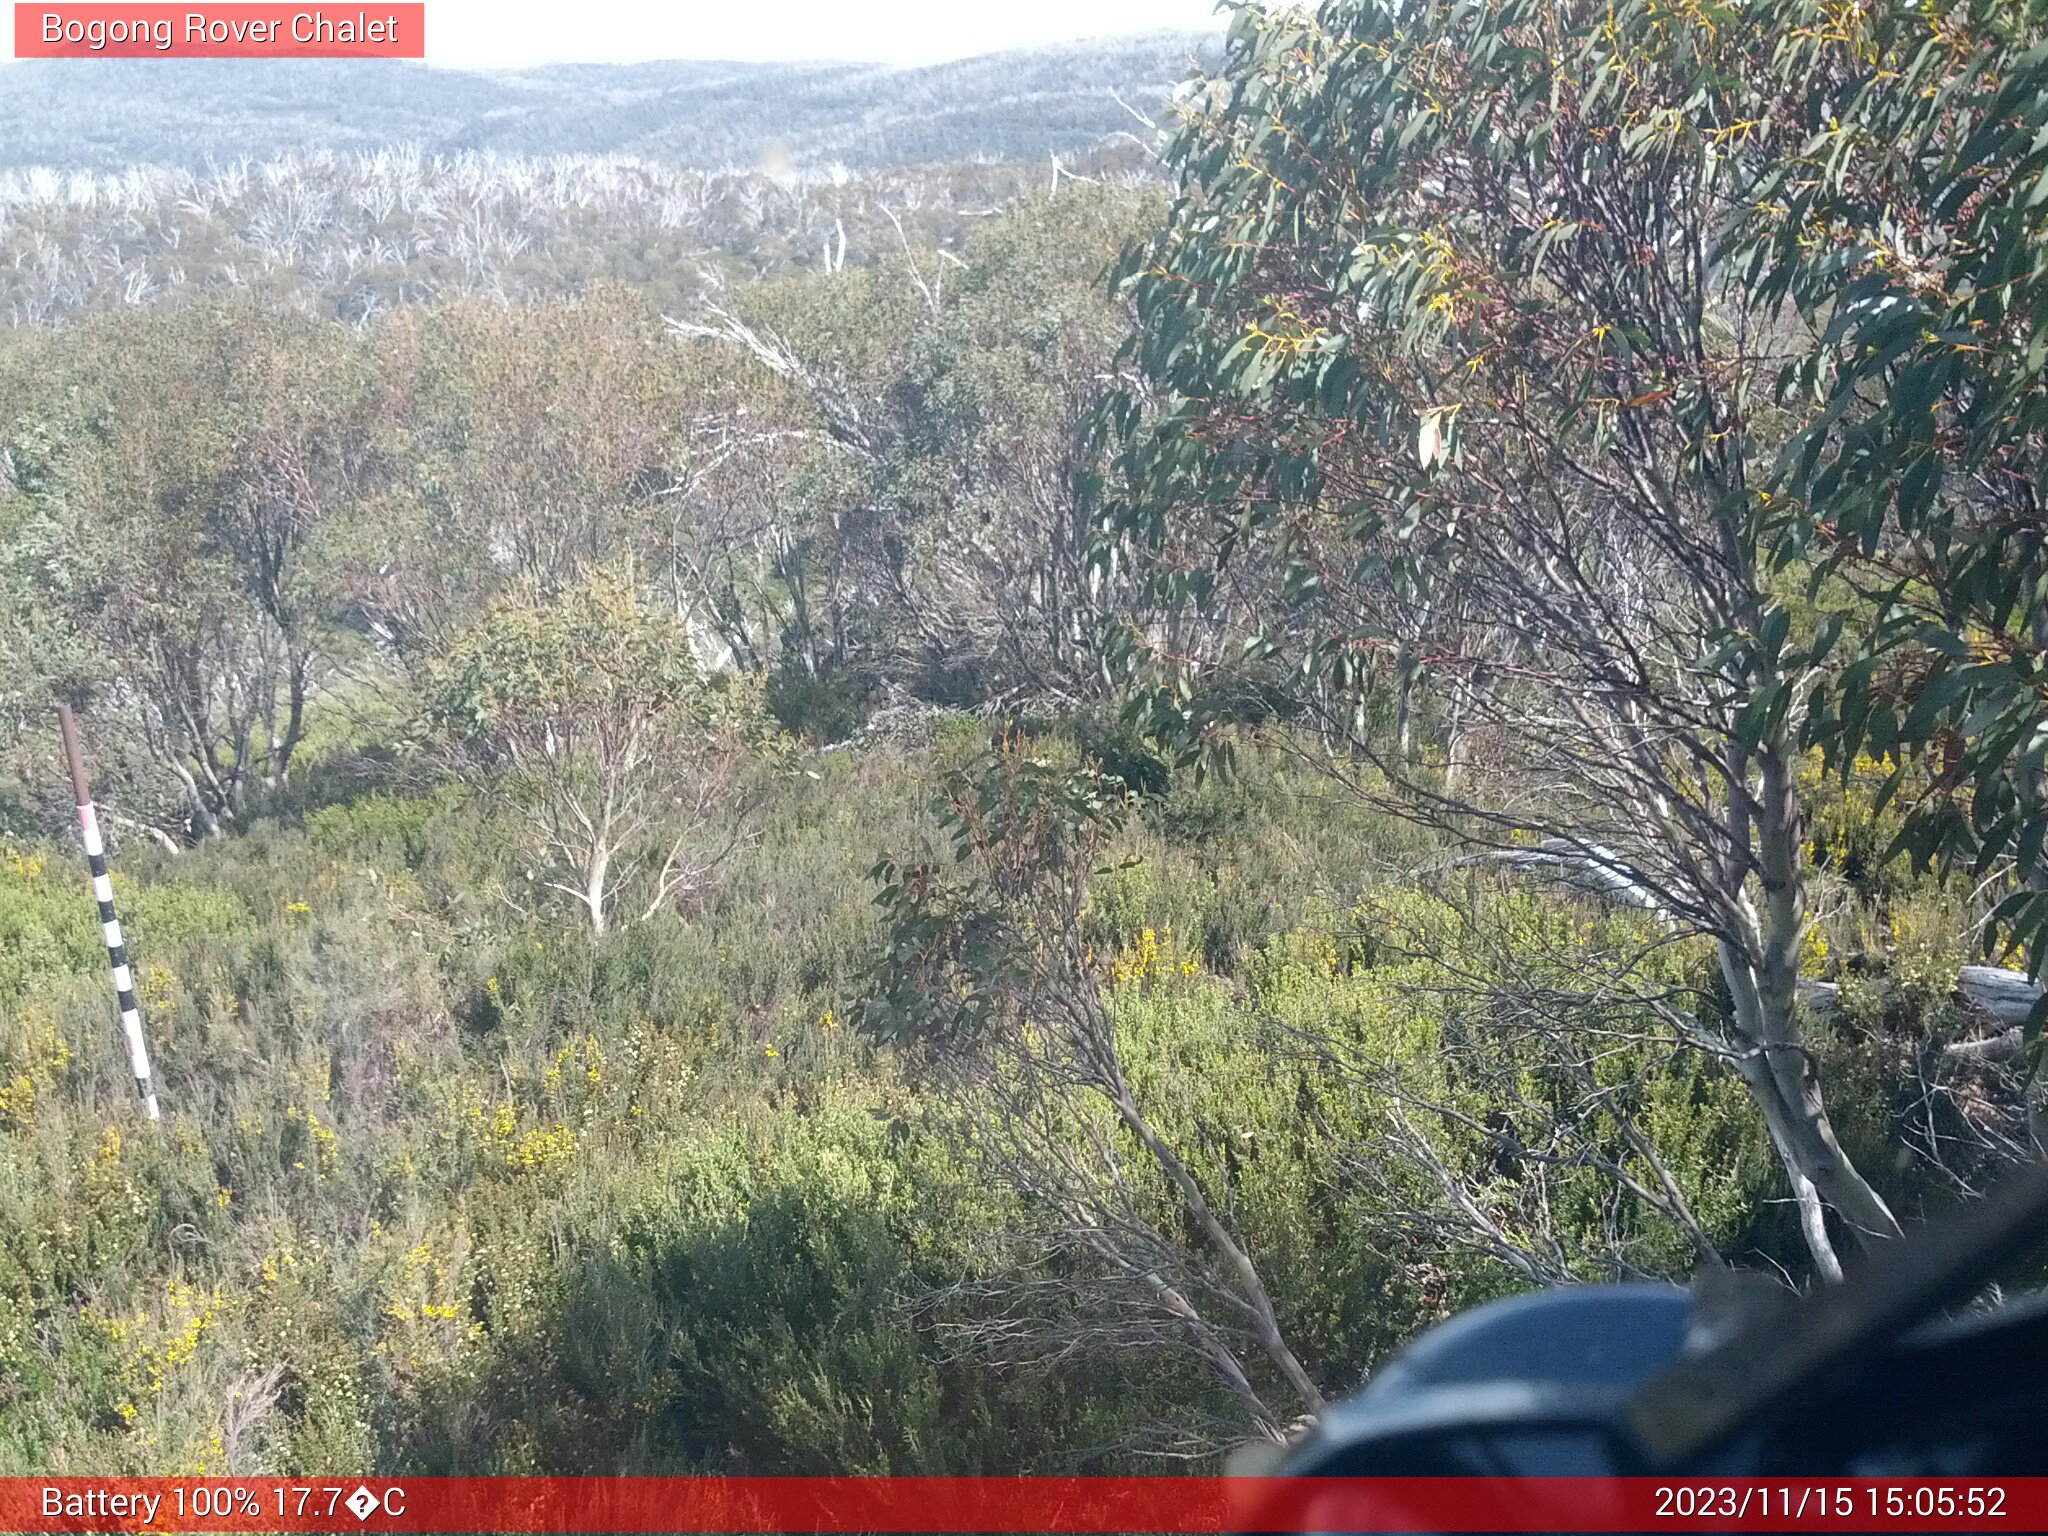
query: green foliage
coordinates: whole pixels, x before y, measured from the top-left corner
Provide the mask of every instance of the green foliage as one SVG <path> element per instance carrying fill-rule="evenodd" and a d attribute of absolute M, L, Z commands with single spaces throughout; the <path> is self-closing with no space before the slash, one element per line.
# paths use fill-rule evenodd
<path fill-rule="evenodd" d="M 1428 349 L 1525 345 L 1580 402 L 1564 440 L 1590 453 L 1628 425 L 1604 382 L 1648 365 L 1632 335 L 1576 349 L 1556 313 L 1487 309 L 1463 233 L 1394 227 L 1419 166 L 1489 141 L 1534 154 L 1564 122 L 1547 97 L 1410 114 L 1430 82 L 1380 7 L 1245 16 L 1231 76 L 1183 136 L 1190 175 L 1157 262 L 1112 296 L 1098 269 L 1159 208 L 1144 195 L 1069 181 L 986 222 L 933 203 L 889 228 L 872 184 L 788 187 L 569 166 L 528 200 L 534 250 L 469 255 L 513 301 L 404 306 L 346 327 L 307 318 L 304 269 L 279 269 L 232 303 L 164 302 L 0 344 L 0 700 L 14 732 L 0 860 L 0 1470 L 194 1473 L 1114 1471 L 1223 1439 L 1245 1410 L 1078 1247 L 1041 1188 L 991 1174 L 987 1089 L 1063 1016 L 1098 1025 L 1130 1095 L 1054 1095 L 1033 1125 L 1083 1168 L 1107 1150 L 1163 1266 L 1216 1277 L 1206 1207 L 1264 1276 L 1283 1339 L 1322 1391 L 1348 1390 L 1425 1324 L 1533 1281 L 1685 1274 L 1702 1256 L 1657 1183 L 1661 1166 L 1708 1247 L 1761 1268 L 1801 1263 L 1768 1140 L 1722 1059 L 1674 1039 L 1727 1007 L 1712 959 L 1644 917 L 1446 861 L 1441 835 L 1383 813 L 1381 777 L 1333 778 L 1315 712 L 1347 690 L 1386 736 L 1416 657 L 1316 645 L 1284 600 L 1355 565 L 1364 515 L 1333 494 L 1334 542 L 1313 550 L 1294 521 L 1363 438 L 1398 508 L 1420 508 L 1481 450 L 1484 373 L 1421 368 Z M 2003 1076 L 1941 1077 L 1967 899 L 1884 861 L 1903 814 L 1871 763 L 1801 782 L 1826 904 L 1804 971 L 1841 989 L 1809 1044 L 1842 1098 L 1842 1140 L 1903 1212 L 1990 1177 L 2020 1138 Z M 1437 7 L 1482 84 L 1613 68 L 1578 108 L 1627 113 L 1748 46 L 1686 10 Z M 141 1131 L 43 710 L 57 683 L 87 684 L 89 750 L 119 841 L 115 884 L 170 1124 L 161 1143 Z M 1267 638 L 1170 700 L 1200 732 L 1231 719 L 1232 772 L 1203 775 L 1114 713 L 1105 633 L 1213 640 L 1219 548 L 1244 571 Z M 849 223 L 850 264 L 806 277 L 793 233 L 721 257 L 722 301 L 782 370 L 659 323 L 690 285 L 679 254 L 781 197 L 792 230 Z M 1115 462 L 1103 493 L 1161 539 L 1168 586 L 1141 592 L 1090 523 L 1102 460 L 1073 428 L 1103 377 L 1133 388 L 1108 408 L 1158 460 Z M 1711 103 L 1656 132 L 1570 145 L 1589 177 L 1662 175 L 1725 128 Z M 1253 251 L 1330 258 L 1330 314 L 1381 306 L 1342 348 Z M 1766 594 L 1781 653 L 1816 651 L 1851 582 L 1803 599 L 1796 568 Z M 398 277 L 374 262 L 342 307 L 457 280 L 441 248 Z M 1392 131 L 1356 195 L 1295 174 Z M 635 199 L 703 194 L 688 225 L 624 242 Z M 1584 231 L 1507 253 L 1525 286 L 1547 282 Z M 1515 51 L 1558 16 L 1561 65 Z M 240 795 L 177 784 L 239 760 Z M 547 910 L 547 885 L 599 918 L 569 930 Z M 1141 314 L 1132 370 L 1112 360 L 1130 300 Z M 1428 739 L 1447 703 L 1423 681 L 1411 703 Z M 190 245 L 215 228 L 206 210 L 164 216 Z M 1182 547 L 1166 522 L 1193 507 L 1210 521 Z"/>
<path fill-rule="evenodd" d="M 438 667 L 427 693 L 428 720 L 466 743 L 516 754 L 542 740 L 561 740 L 572 754 L 582 735 L 598 736 L 677 713 L 719 691 L 704 681 L 690 654 L 687 632 L 678 625 L 642 610 L 634 584 L 612 573 L 596 572 L 544 603 L 525 595 L 498 602 L 475 629 L 458 639 Z"/>
<path fill-rule="evenodd" d="M 2048 637 L 2036 499 L 2038 305 L 2041 85 L 2035 21 L 2006 6 L 1837 5 L 1819 0 L 1740 5 L 1332 0 L 1316 9 L 1240 7 L 1225 66 L 1171 146 L 1179 194 L 1162 230 L 1128 248 L 1117 274 L 1137 324 L 1091 427 L 1106 457 L 1092 561 L 1135 587 L 1132 619 L 1111 631 L 1133 718 L 1175 760 L 1215 760 L 1241 725 L 1281 718 L 1314 724 L 1338 779 L 1528 871 L 1594 864 L 1679 930 L 1713 937 L 1729 1006 L 1675 1027 L 1744 1060 L 1790 1163 L 1854 1233 L 1894 1233 L 1895 1216 L 1828 1131 L 1818 1055 L 1799 1045 L 1798 950 L 1812 923 L 1803 858 L 1820 850 L 1796 784 L 1802 743 L 1821 742 L 1844 768 L 1866 752 L 1897 771 L 1887 791 L 1817 830 L 1873 896 L 1898 848 L 1968 858 L 2000 901 L 1988 927 L 2027 939 L 2048 916 L 2038 654 Z M 1932 789 L 1894 840 L 1876 831 L 1901 785 Z M 1831 1239 L 1815 1224 L 1815 1262 L 1832 1271 Z"/>
<path fill-rule="evenodd" d="M 88 970 L 105 958 L 95 913 L 85 907 L 78 894 L 82 876 L 67 886 L 63 876 L 76 871 L 40 852 L 11 849 L 0 869 L 0 959 L 0 995 L 19 997 L 33 978 L 50 973 Z M 126 882 L 116 885 L 117 899 Z"/>
<path fill-rule="evenodd" d="M 846 667 L 829 667 L 819 674 L 809 671 L 797 657 L 790 657 L 769 677 L 764 694 L 765 708 L 784 729 L 815 744 L 831 744 L 846 741 L 860 725 L 865 702 L 873 693 L 872 679 Z"/>
<path fill-rule="evenodd" d="M 319 567 L 331 557 L 335 522 L 363 473 L 369 382 L 360 354 L 336 329 L 243 297 L 87 322 L 66 335 L 39 338 L 25 348 L 29 373 L 0 387 L 0 435 L 13 468 L 3 492 L 11 535 L 0 549 L 0 586 L 23 623 L 20 653 L 9 659 L 13 686 L 85 705 L 112 690 L 124 703 L 87 718 L 104 788 L 126 790 L 152 819 L 210 836 L 248 814 L 261 790 L 284 782 L 304 731 L 307 689 L 337 646 L 342 594 Z"/>
<path fill-rule="evenodd" d="M 437 821 L 444 819 L 448 811 L 447 797 L 402 796 L 376 790 L 317 810 L 306 817 L 305 828 L 309 841 L 318 850 L 333 857 L 352 855 L 375 865 L 419 871 L 429 861 Z"/>
<path fill-rule="evenodd" d="M 1002 1471 L 1121 1467 L 1088 1449 L 1214 1411 L 1208 1387 L 1165 1362 L 1103 1352 L 1049 1372 L 994 1369 L 932 1329 L 981 1323 L 1037 1220 L 960 1155 L 948 1102 L 847 1026 L 887 931 L 857 892 L 876 846 L 938 873 L 946 835 L 921 813 L 941 768 L 875 749 L 814 757 L 816 774 L 778 778 L 717 896 L 689 925 L 631 927 L 594 944 L 480 905 L 475 859 L 507 831 L 493 802 L 383 791 L 119 878 L 172 1132 L 161 1149 L 136 1124 L 90 909 L 71 861 L 44 847 L 0 867 L 7 910 L 53 936 L 4 951 L 17 968 L 0 1008 L 0 1339 L 12 1394 L 0 1456 L 20 1470 L 72 1465 L 249 1473 L 309 1471 Z M 1236 810 L 1183 827 L 1141 819 L 1092 856 L 1076 841 L 1106 787 L 1051 740 L 1022 787 L 965 800 L 952 833 L 1003 842 L 1034 826 L 1090 873 L 1089 932 L 1132 1083 L 1215 1199 L 1231 1202 L 1305 1361 L 1333 1391 L 1350 1385 L 1425 1323 L 1522 1283 L 1510 1270 L 1412 1224 L 1431 1194 L 1384 1130 L 1392 1103 L 1499 1209 L 1547 1215 L 1585 1278 L 1610 1274 L 1611 1187 L 1582 1160 L 1518 1182 L 1499 1173 L 1482 1114 L 1507 1103 L 1524 1144 L 1627 1155 L 1610 1118 L 1573 1109 L 1531 1041 L 1473 1032 L 1425 949 L 1470 969 L 1499 963 L 1484 934 L 1504 928 L 1523 970 L 1550 945 L 1561 983 L 1592 949 L 1632 943 L 1627 922 L 1591 923 L 1538 892 L 1516 894 L 1479 930 L 1442 900 L 1379 890 L 1378 870 L 1413 834 L 1374 822 L 1281 758 L 1251 754 L 1226 794 Z M 1793 1259 L 1797 1237 L 1772 1195 L 1770 1151 L 1712 1063 L 1644 1041 L 1601 1068 L 1729 1254 Z M 1844 1036 L 1829 1061 L 1860 1087 L 1852 1151 L 1893 1144 L 1889 1105 L 1911 1103 L 1912 1057 Z M 229 1389 L 282 1365 L 280 1398 L 229 1454 L 221 1411 Z M 1689 1255 L 1667 1225 L 1638 1214 L 1623 1249 L 1642 1270 L 1683 1271 Z M 1206 961 L 1219 923 L 1233 935 L 1234 981 Z M 906 1310 L 906 1300 L 943 1293 L 940 1311 Z"/>
<path fill-rule="evenodd" d="M 591 569 L 570 586 L 546 598 L 532 588 L 499 601 L 436 662 L 425 684 L 424 712 L 430 728 L 451 737 L 471 773 L 523 815 L 526 831 L 514 844 L 527 861 L 525 879 L 582 905 L 595 932 L 604 930 L 615 898 L 640 903 L 645 920 L 707 879 L 723 854 L 691 848 L 717 822 L 738 820 L 736 779 L 745 753 L 767 745 L 758 686 L 729 672 L 708 675 L 696 664 L 687 627 L 645 607 L 636 584 L 618 573 Z"/>
<path fill-rule="evenodd" d="M 1092 424 L 1113 460 L 1101 490 L 1102 564 L 1137 563 L 1151 608 L 1206 618 L 1199 645 L 1147 646 L 1131 625 L 1120 649 L 1146 726 L 1179 751 L 1210 750 L 1220 722 L 1309 709 L 1356 736 L 1384 723 L 1390 694 L 1455 690 L 1461 639 L 1438 611 L 1459 608 L 1481 527 L 1529 518 L 1594 525 L 1634 460 L 1655 460 L 1661 521 L 1727 523 L 1715 546 L 1746 549 L 1743 475 L 1776 425 L 1753 408 L 1754 368 L 1726 339 L 1744 324 L 1710 272 L 1695 265 L 1659 286 L 1644 251 L 1712 239 L 1711 212 L 1749 174 L 1722 153 L 1748 108 L 1740 60 L 1771 36 L 1750 6 L 1722 12 L 1661 4 L 1435 3 L 1336 0 L 1317 9 L 1242 6 L 1206 110 L 1188 112 L 1170 152 L 1181 193 L 1162 230 L 1128 247 L 1117 274 L 1138 321 L 1125 352 L 1143 386 L 1119 384 L 1102 399 Z M 1770 604 L 1751 600 L 1696 643 L 1738 699 L 1739 724 L 1753 742 L 1786 701 L 1749 676 L 1769 669 Z"/>
<path fill-rule="evenodd" d="M 848 833 L 890 825 L 892 774 L 835 768 L 828 813 L 793 803 L 763 825 L 765 850 L 734 872 L 747 897 L 687 935 L 658 930 L 594 951 L 535 927 L 493 935 L 472 958 L 500 1020 L 489 1036 L 464 1038 L 453 1017 L 460 990 L 418 931 L 444 921 L 408 879 L 406 838 L 441 844 L 466 808 L 386 796 L 317 814 L 317 841 L 278 831 L 210 854 L 187 881 L 120 879 L 118 896 L 133 911 L 138 985 L 172 1121 L 160 1148 L 134 1122 L 84 878 L 66 883 L 49 849 L 14 849 L 4 870 L 10 919 L 83 922 L 87 943 L 10 946 L 11 989 L 0 1008 L 0 1195 L 13 1235 L 0 1251 L 0 1336 L 8 1364 L 7 1465 L 346 1471 L 374 1466 L 764 1468 L 1012 1466 L 1008 1427 L 1050 1410 L 974 1403 L 989 1387 L 939 1364 L 897 1305 L 900 1291 L 962 1272 L 951 1244 L 980 1223 L 941 1224 L 944 1159 L 889 1128 L 905 1111 L 885 1068 L 848 1050 L 842 1025 L 855 946 L 826 927 L 846 909 L 815 896 L 855 880 L 866 855 Z M 279 1399 L 238 1445 L 221 1444 L 227 1389 L 282 1365 Z M 754 916 L 765 901 L 789 915 L 780 939 L 767 947 Z"/>
<path fill-rule="evenodd" d="M 1898 759 L 1892 790 L 1908 794 L 1914 812 L 1898 843 L 1920 858 L 2017 875 L 1985 940 L 2023 946 L 2037 975 L 2048 956 L 2048 733 L 2040 660 L 2048 637 L 2048 587 L 2037 493 L 2048 359 L 2048 225 L 2041 192 L 2048 165 L 2048 38 L 2038 9 L 1980 2 L 1936 11 L 1899 2 L 1859 8 L 1830 29 L 1795 25 L 1810 7 L 1776 6 L 1783 41 L 1771 61 L 1776 100 L 1765 118 L 1774 151 L 1733 247 L 1761 293 L 1793 307 L 1808 327 L 1780 385 L 1808 419 L 1788 451 L 1779 536 L 1789 557 L 1818 549 L 1820 572 L 1847 571 L 1879 593 L 1881 620 L 1862 637 L 1861 655 L 1815 714 L 1814 734 L 1844 766 L 1862 752 Z"/>
<path fill-rule="evenodd" d="M 873 869 L 886 936 L 857 1020 L 866 1031 L 883 1040 L 969 1046 L 990 1025 L 1028 1026 L 1032 1008 L 1043 1003 L 1029 979 L 1045 949 L 1068 940 L 1031 922 L 1031 905 L 1049 885 L 1079 879 L 1129 807 L 1131 796 L 1122 781 L 1093 766 L 1036 756 L 1029 741 L 1013 737 L 995 752 L 947 775 L 931 809 L 950 845 L 951 859 L 903 865 L 886 859 Z"/>

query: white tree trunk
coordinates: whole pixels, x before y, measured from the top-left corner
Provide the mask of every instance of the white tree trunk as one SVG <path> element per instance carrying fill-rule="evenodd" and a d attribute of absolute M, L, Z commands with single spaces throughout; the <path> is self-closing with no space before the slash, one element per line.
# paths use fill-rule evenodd
<path fill-rule="evenodd" d="M 591 850 L 585 873 L 585 883 L 582 899 L 588 913 L 593 936 L 602 936 L 606 930 L 607 920 L 606 883 L 610 859 L 610 849 L 600 844 Z"/>

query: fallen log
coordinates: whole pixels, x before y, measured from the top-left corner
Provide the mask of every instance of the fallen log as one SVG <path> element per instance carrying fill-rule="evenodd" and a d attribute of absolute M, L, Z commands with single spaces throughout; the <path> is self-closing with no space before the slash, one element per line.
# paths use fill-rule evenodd
<path fill-rule="evenodd" d="M 1998 1063 L 2016 1057 L 2024 1042 L 2025 1023 L 2042 996 L 2042 987 L 2023 972 L 1984 965 L 1962 965 L 1954 992 L 1955 1000 L 1982 1022 L 2001 1027 L 1998 1034 L 1949 1044 L 1942 1052 L 1946 1058 Z M 1839 983 L 1803 980 L 1800 984 L 1801 1003 L 1818 1014 L 1831 1013 L 1839 1002 Z"/>
<path fill-rule="evenodd" d="M 1552 837 L 1533 847 L 1491 850 L 1456 861 L 1451 867 L 1504 866 L 1537 876 L 1574 891 L 1662 914 L 1662 906 L 1633 874 L 1627 860 L 1600 845 Z M 1959 970 L 1953 998 L 1981 1022 L 1998 1027 L 1999 1033 L 1982 1038 L 1955 1042 L 1944 1048 L 1944 1057 L 1995 1063 L 2016 1057 L 2024 1044 L 2026 1023 L 2042 997 L 2042 987 L 2023 972 L 1987 965 L 1963 965 Z M 1817 1014 L 1829 1014 L 1839 1005 L 1839 983 L 1820 981 L 1799 982 L 1800 1003 Z"/>
<path fill-rule="evenodd" d="M 1533 874 L 1578 893 L 1605 898 L 1619 904 L 1662 913 L 1662 904 L 1634 875 L 1625 859 L 1598 843 L 1577 844 L 1563 838 L 1550 838 L 1533 847 L 1496 849 L 1457 860 L 1449 867 L 1466 868 L 1487 865 L 1501 866 Z"/>

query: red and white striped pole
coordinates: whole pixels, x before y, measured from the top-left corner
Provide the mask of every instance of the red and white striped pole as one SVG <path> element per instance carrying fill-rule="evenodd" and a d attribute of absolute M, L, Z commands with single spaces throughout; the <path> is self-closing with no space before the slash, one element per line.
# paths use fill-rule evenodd
<path fill-rule="evenodd" d="M 88 784 L 75 717 L 69 705 L 59 703 L 58 714 L 84 844 L 113 973 L 122 1030 L 132 1069 L 150 1121 L 160 1126 L 159 1106 L 152 1082 L 150 1065 L 122 930 L 116 914 L 107 858 Z"/>

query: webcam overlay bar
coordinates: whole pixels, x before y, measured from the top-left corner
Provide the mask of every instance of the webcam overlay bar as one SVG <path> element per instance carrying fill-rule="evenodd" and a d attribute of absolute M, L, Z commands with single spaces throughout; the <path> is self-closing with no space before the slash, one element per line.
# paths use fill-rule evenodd
<path fill-rule="evenodd" d="M 14 49 L 16 58 L 425 58 L 425 4 L 369 0 L 368 4 L 71 4 L 16 3 L 14 7 Z"/>
<path fill-rule="evenodd" d="M 1178 1536 L 1231 1532 L 1843 1531 L 2048 1530 L 2048 1477 L 1927 1479 L 1000 1477 L 395 1478 L 353 1476 L 320 1478 L 0 1478 L 0 1531 L 21 1532 L 717 1533 L 937 1532 L 1157 1533 Z"/>

